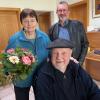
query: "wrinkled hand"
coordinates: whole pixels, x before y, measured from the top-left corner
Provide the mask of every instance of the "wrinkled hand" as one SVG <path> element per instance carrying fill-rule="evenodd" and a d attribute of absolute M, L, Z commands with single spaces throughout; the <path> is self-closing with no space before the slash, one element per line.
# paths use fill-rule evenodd
<path fill-rule="evenodd" d="M 71 60 L 78 64 L 79 63 L 75 58 L 71 57 L 70 56 L 70 60 Z"/>

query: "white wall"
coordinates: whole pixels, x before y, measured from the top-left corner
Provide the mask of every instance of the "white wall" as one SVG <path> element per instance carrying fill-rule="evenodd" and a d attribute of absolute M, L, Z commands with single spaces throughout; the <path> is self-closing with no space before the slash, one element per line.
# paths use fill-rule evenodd
<path fill-rule="evenodd" d="M 80 1 L 83 1 L 81 0 L 64 0 L 66 1 L 70 4 L 76 3 Z"/>
<path fill-rule="evenodd" d="M 62 1 L 60 0 L 0 0 L 0 7 L 4 7 L 17 8 L 22 8 L 20 9 L 27 8 L 31 8 L 38 11 L 51 11 L 52 13 L 51 15 L 52 19 L 51 17 L 52 23 L 52 24 L 56 22 L 58 19 L 56 13 L 56 6 L 58 2 L 58 1 Z M 70 4 L 72 4 L 80 1 L 82 0 L 64 0 L 66 1 Z"/>
<path fill-rule="evenodd" d="M 100 17 L 96 18 L 93 18 L 92 14 L 94 13 L 92 11 L 94 10 L 92 4 L 93 6 L 92 2 L 93 3 L 92 1 L 94 0 L 89 0 L 89 23 L 88 30 L 90 30 L 90 31 L 97 28 L 100 28 Z"/>
<path fill-rule="evenodd" d="M 52 20 L 53 22 L 57 20 L 56 11 L 56 6 L 57 2 L 56 4 L 57 0 L 0 0 L 0 7 L 4 7 L 17 8 L 22 8 L 20 9 L 27 8 L 31 8 L 35 10 L 42 11 L 51 11 L 52 13 L 52 17 L 53 15 Z"/>
<path fill-rule="evenodd" d="M 25 8 L 32 8 L 36 10 L 42 10 L 51 11 L 52 10 L 53 11 L 55 7 L 56 1 L 57 0 L 0 0 L 0 7 L 12 7 Z"/>
<path fill-rule="evenodd" d="M 70 4 L 76 3 L 80 1 L 83 1 L 81 0 L 63 0 L 65 1 L 66 1 Z M 61 1 L 62 1 L 62 0 L 58 0 Z"/>
<path fill-rule="evenodd" d="M 56 6 L 58 1 L 62 1 L 60 0 L 0 0 L 0 7 L 6 7 L 19 8 L 23 9 L 24 8 L 32 8 L 36 10 L 43 11 L 51 11 L 52 13 L 51 15 L 52 19 L 51 17 L 52 21 L 52 24 L 56 22 L 58 19 L 56 13 Z M 89 8 L 89 24 L 88 29 L 90 30 L 96 28 L 100 28 L 100 17 L 98 18 L 93 18 L 92 15 L 92 1 L 94 0 L 89 0 L 89 5 L 90 3 Z M 70 4 L 77 3 L 75 2 L 83 1 L 81 0 L 64 0 L 66 1 Z"/>

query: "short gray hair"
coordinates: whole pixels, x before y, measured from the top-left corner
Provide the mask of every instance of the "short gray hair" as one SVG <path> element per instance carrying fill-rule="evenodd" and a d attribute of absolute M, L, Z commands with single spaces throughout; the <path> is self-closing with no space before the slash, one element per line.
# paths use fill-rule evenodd
<path fill-rule="evenodd" d="M 61 1 L 57 4 L 64 4 L 68 5 L 68 2 L 63 0 L 64 1 Z"/>

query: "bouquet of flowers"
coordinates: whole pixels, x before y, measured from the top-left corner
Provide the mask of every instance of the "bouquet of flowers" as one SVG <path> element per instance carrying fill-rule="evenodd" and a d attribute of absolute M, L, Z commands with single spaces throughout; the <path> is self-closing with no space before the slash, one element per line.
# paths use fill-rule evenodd
<path fill-rule="evenodd" d="M 0 67 L 0 85 L 5 85 L 14 81 L 18 80 L 22 80 L 26 79 L 31 72 L 36 68 L 37 62 L 36 58 L 32 53 L 31 51 L 25 48 L 18 48 L 14 49 L 13 48 L 9 49 L 5 52 L 0 54 L 0 64 L 1 62 Z"/>

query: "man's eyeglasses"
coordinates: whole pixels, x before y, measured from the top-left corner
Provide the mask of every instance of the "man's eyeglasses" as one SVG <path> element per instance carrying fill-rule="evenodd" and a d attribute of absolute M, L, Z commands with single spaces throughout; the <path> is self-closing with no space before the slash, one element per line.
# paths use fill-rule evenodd
<path fill-rule="evenodd" d="M 60 12 L 68 12 L 68 10 L 64 9 L 60 9 L 56 11 Z"/>

